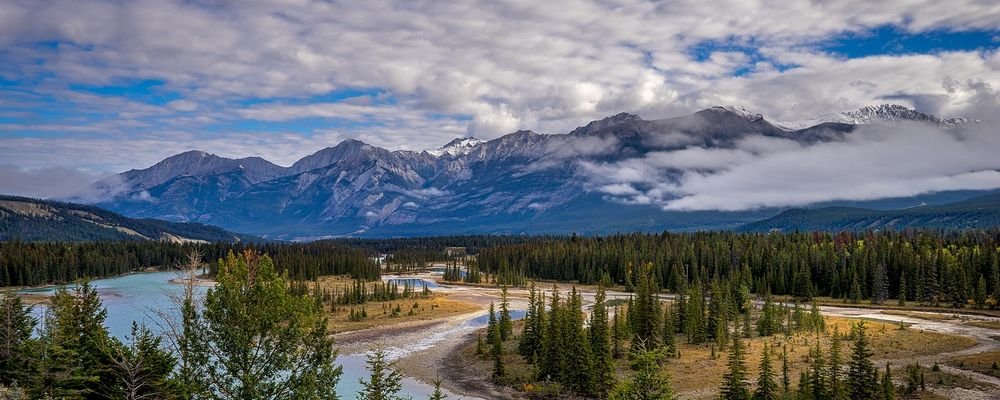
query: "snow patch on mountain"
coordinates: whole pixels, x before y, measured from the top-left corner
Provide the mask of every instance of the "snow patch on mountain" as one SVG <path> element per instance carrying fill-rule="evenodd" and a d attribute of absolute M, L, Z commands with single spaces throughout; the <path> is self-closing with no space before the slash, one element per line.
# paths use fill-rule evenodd
<path fill-rule="evenodd" d="M 752 122 L 760 121 L 764 119 L 764 116 L 761 114 L 752 112 L 741 106 L 725 105 L 718 105 L 720 106 L 715 106 L 708 109 L 709 111 L 720 112 L 726 112 L 734 114 Z"/>
<path fill-rule="evenodd" d="M 883 104 L 866 106 L 854 111 L 835 113 L 830 113 L 803 120 L 778 122 L 775 125 L 785 130 L 790 131 L 804 129 L 824 123 L 840 123 L 858 125 L 866 125 L 877 124 L 893 126 L 902 121 L 922 122 L 947 128 L 962 126 L 978 122 L 964 118 L 951 118 L 945 119 L 897 104 Z"/>
<path fill-rule="evenodd" d="M 464 138 L 457 138 L 445 145 L 435 150 L 429 150 L 426 152 L 438 158 L 445 155 L 456 156 L 467 154 L 480 144 L 485 143 L 485 141 L 472 137 L 466 137 Z"/>

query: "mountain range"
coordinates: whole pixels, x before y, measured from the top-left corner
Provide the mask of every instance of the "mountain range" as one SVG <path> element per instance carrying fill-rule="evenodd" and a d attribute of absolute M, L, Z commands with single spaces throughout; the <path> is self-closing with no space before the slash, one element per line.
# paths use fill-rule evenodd
<path fill-rule="evenodd" d="M 829 114 L 805 121 L 771 123 L 761 115 L 733 106 L 714 106 L 687 116 L 647 121 L 634 114 L 622 113 L 589 123 L 564 134 L 541 134 L 524 129 L 489 141 L 460 137 L 437 150 L 419 152 L 385 149 L 350 139 L 300 159 L 287 168 L 258 157 L 231 159 L 196 150 L 174 155 L 146 169 L 128 171 L 95 183 L 87 192 L 70 200 L 83 201 L 132 217 L 203 223 L 275 239 L 300 240 L 348 236 L 403 236 L 480 233 L 608 233 L 626 231 L 732 229 L 780 215 L 781 208 L 733 212 L 707 211 L 668 211 L 652 204 L 625 204 L 595 189 L 584 163 L 614 163 L 653 153 L 694 147 L 731 149 L 742 139 L 751 135 L 792 140 L 803 144 L 839 140 L 863 124 L 894 124 L 903 120 L 957 129 L 977 121 L 941 118 L 896 105 L 880 105 L 847 113 Z M 899 208 L 961 200 L 984 193 L 963 195 L 933 194 L 899 200 Z"/>

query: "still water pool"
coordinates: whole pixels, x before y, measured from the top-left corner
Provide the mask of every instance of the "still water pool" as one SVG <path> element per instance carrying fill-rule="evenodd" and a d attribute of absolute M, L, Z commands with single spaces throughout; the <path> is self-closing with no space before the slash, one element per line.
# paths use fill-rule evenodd
<path fill-rule="evenodd" d="M 176 307 L 172 299 L 183 294 L 183 286 L 168 282 L 179 276 L 174 272 L 152 272 L 132 274 L 114 278 L 94 280 L 92 284 L 97 290 L 107 311 L 106 325 L 113 336 L 123 339 L 130 333 L 132 321 L 143 323 L 155 330 L 163 320 L 160 314 L 176 315 Z M 364 354 L 340 354 L 336 362 L 343 367 L 343 373 L 336 390 L 342 399 L 354 399 L 361 386 L 359 380 L 368 378 Z M 403 394 L 416 398 L 425 398 L 434 390 L 431 386 L 411 378 L 405 378 L 403 382 Z M 57 288 L 48 287 L 22 290 L 26 292 L 40 294 L 53 293 Z M 485 326 L 476 319 L 467 325 L 470 329 Z M 388 349 L 397 354 L 418 350 L 414 349 Z M 196 287 L 198 295 L 202 296 L 207 292 L 207 287 Z M 422 344 L 424 346 L 434 345 L 445 338 L 441 336 L 440 340 L 432 340 Z M 39 306 L 34 309 L 37 318 L 44 310 L 44 306 Z M 449 398 L 459 398 L 450 393 Z"/>

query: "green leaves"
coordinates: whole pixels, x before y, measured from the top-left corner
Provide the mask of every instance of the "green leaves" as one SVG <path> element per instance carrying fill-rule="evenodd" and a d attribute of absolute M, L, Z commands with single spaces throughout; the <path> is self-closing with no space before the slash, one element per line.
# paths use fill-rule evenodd
<path fill-rule="evenodd" d="M 207 292 L 203 314 L 185 319 L 187 332 L 199 332 L 191 338 L 192 357 L 199 358 L 207 363 L 194 383 L 204 388 L 207 397 L 215 399 L 253 399 L 276 398 L 309 399 L 336 399 L 335 387 L 342 370 L 335 365 L 336 354 L 332 337 L 328 334 L 324 311 L 309 296 L 292 294 L 285 276 L 277 274 L 271 259 L 248 251 L 238 256 L 231 254 L 219 263 L 218 285 Z"/>

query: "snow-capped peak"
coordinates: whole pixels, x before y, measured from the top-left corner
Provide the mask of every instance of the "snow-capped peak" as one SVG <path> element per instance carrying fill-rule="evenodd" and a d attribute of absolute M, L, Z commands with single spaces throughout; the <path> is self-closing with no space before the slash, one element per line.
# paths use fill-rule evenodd
<path fill-rule="evenodd" d="M 709 108 L 710 111 L 722 112 L 726 112 L 734 114 L 753 122 L 759 121 L 764 119 L 762 114 L 752 112 L 741 106 L 725 105 L 720 105 Z"/>
<path fill-rule="evenodd" d="M 436 157 L 440 157 L 447 154 L 447 155 L 454 156 L 466 154 L 472 151 L 477 146 L 485 142 L 485 141 L 472 137 L 466 137 L 462 138 L 457 138 L 436 150 L 428 150 L 427 152 Z"/>
<path fill-rule="evenodd" d="M 776 125 L 787 130 L 798 130 L 829 122 L 862 125 L 876 124 L 893 125 L 900 121 L 911 121 L 927 123 L 944 127 L 953 127 L 966 125 L 977 121 L 961 118 L 953 118 L 943 119 L 934 115 L 928 114 L 897 104 L 881 104 L 866 106 L 854 111 L 825 114 L 805 120 L 780 122 Z"/>

